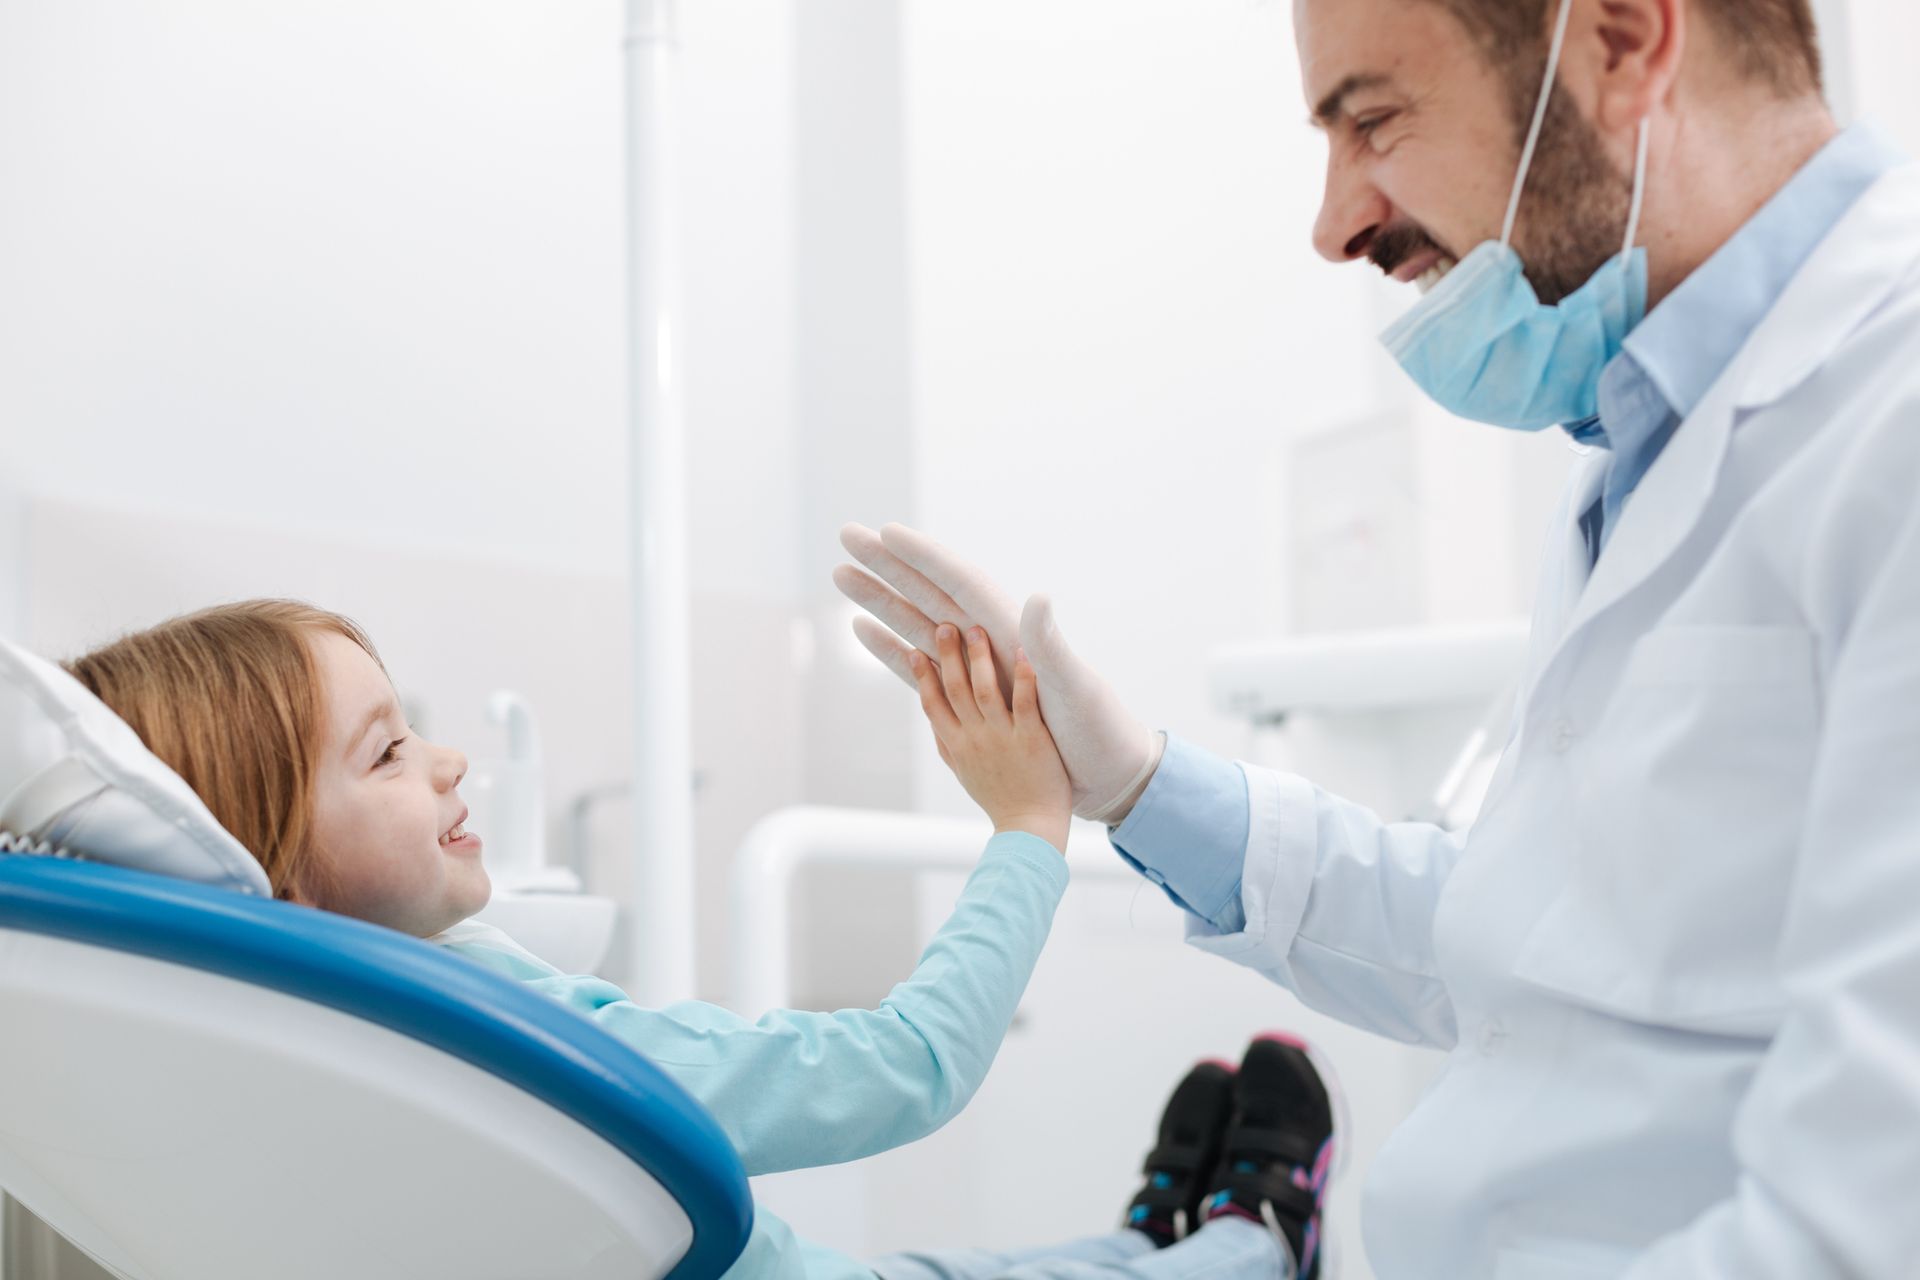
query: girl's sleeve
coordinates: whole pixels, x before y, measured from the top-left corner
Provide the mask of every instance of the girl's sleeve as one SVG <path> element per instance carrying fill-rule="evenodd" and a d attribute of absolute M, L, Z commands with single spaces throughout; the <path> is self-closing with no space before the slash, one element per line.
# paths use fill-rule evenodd
<path fill-rule="evenodd" d="M 531 979 L 531 984 L 579 1010 L 657 1064 L 706 1106 L 733 1142 L 749 1175 L 843 1162 L 912 1142 L 936 1130 L 965 1107 L 988 1071 L 1036 962 L 1068 879 L 1065 859 L 1046 842 L 1023 832 L 994 835 L 950 916 L 922 955 L 916 969 L 873 1009 L 818 1013 L 776 1009 L 753 1022 L 708 1003 L 684 1002 L 657 1010 L 637 1006 L 616 987 L 599 979 L 558 976 Z"/>

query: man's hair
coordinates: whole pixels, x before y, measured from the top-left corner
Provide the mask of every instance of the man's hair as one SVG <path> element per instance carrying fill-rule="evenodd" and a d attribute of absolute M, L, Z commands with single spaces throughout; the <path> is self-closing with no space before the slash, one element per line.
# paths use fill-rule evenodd
<path fill-rule="evenodd" d="M 1735 68 L 1750 79 L 1765 84 L 1783 98 L 1821 91 L 1824 72 L 1810 0 L 1690 0 L 1693 12 L 1705 18 L 1725 48 Z M 1518 115 L 1523 121 L 1531 115 L 1544 66 L 1551 21 L 1560 0 L 1437 0 L 1460 20 L 1480 45 L 1489 62 L 1507 75 Z"/>

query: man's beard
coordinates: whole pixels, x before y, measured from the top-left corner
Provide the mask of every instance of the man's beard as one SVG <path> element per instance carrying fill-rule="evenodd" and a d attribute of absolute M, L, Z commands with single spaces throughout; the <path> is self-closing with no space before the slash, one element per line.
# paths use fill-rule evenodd
<path fill-rule="evenodd" d="M 1553 306 L 1581 287 L 1621 249 L 1630 212 L 1631 180 L 1613 164 L 1592 125 L 1582 117 L 1563 86 L 1556 82 L 1523 194 L 1514 234 L 1514 247 L 1541 303 Z"/>
<path fill-rule="evenodd" d="M 1524 189 L 1512 243 L 1540 302 L 1553 306 L 1583 286 L 1621 247 L 1630 210 L 1630 182 L 1611 162 L 1596 131 L 1579 113 L 1562 86 L 1556 83 Z M 1416 224 L 1403 224 L 1379 233 L 1370 245 L 1366 256 L 1388 276 L 1404 263 L 1431 249 L 1455 258 L 1463 251 L 1444 248 Z M 1516 172 L 1532 106 L 1521 122 L 1513 165 Z"/>

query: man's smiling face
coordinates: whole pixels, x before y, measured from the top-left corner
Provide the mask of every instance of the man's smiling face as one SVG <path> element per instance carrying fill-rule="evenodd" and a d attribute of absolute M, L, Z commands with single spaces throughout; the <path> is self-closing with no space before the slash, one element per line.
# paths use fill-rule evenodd
<path fill-rule="evenodd" d="M 1314 232 L 1315 249 L 1334 263 L 1366 260 L 1396 279 L 1431 284 L 1480 244 L 1498 238 L 1519 160 L 1527 114 L 1544 71 L 1545 30 L 1537 57 L 1526 66 L 1497 70 L 1458 17 L 1438 0 L 1295 0 L 1296 37 L 1308 109 L 1329 144 L 1325 194 Z M 1585 282 L 1619 246 L 1626 219 L 1627 183 L 1565 90 L 1555 89 L 1513 240 L 1541 301 L 1555 303 Z"/>

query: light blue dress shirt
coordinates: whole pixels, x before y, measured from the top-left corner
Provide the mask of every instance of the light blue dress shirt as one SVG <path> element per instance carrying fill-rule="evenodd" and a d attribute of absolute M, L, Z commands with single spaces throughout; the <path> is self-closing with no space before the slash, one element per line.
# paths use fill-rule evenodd
<path fill-rule="evenodd" d="M 1240 767 L 1169 733 L 1162 759 L 1148 785 L 1122 823 L 1110 832 L 1111 843 L 1124 860 L 1167 893 L 1174 903 L 1226 933 L 1237 933 L 1246 925 L 1239 899 L 1250 825 L 1247 782 Z"/>
<path fill-rule="evenodd" d="M 1835 137 L 1711 258 L 1682 282 L 1624 341 L 1624 350 L 1604 370 L 1598 390 L 1600 415 L 1565 428 L 1580 444 L 1607 449 L 1613 454 L 1601 495 L 1585 520 L 1590 554 L 1596 561 L 1629 499 L 1683 420 L 1693 412 L 1814 251 L 1849 208 L 1880 178 L 1906 158 L 1876 127 L 1861 123 Z"/>
<path fill-rule="evenodd" d="M 1613 455 L 1601 496 L 1583 518 L 1590 554 L 1596 560 L 1632 494 L 1685 418 L 1692 413 L 1821 242 L 1862 194 L 1906 157 L 1877 128 L 1861 123 L 1837 135 L 1711 258 L 1682 282 L 1625 340 L 1623 351 L 1604 370 L 1599 390 L 1600 415 L 1566 429 L 1582 444 L 1609 449 Z M 1249 828 L 1247 780 L 1238 766 L 1170 735 L 1162 763 L 1131 813 L 1109 836 L 1119 854 L 1183 908 L 1226 934 L 1245 928 L 1239 890 Z"/>

